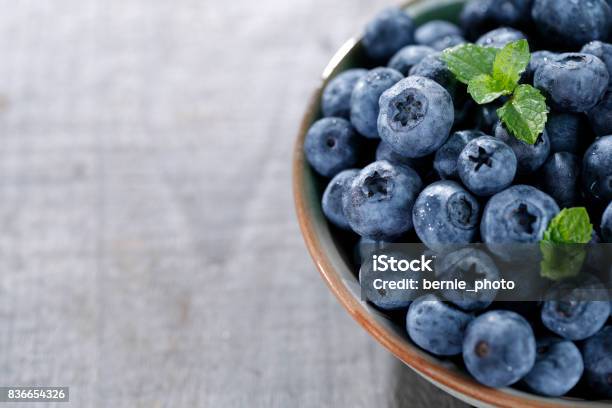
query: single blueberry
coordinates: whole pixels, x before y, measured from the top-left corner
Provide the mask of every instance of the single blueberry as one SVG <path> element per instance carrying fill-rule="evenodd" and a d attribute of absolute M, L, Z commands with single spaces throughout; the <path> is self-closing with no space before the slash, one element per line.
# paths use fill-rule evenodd
<path fill-rule="evenodd" d="M 450 136 L 446 143 L 439 148 L 436 152 L 433 165 L 441 179 L 458 179 L 459 177 L 457 166 L 458 157 L 469 141 L 486 135 L 482 132 L 477 130 L 464 130 L 455 132 Z"/>
<path fill-rule="evenodd" d="M 510 43 L 516 41 L 527 38 L 521 31 L 507 27 L 501 27 L 484 34 L 477 40 L 476 44 L 486 47 L 501 48 Z"/>
<path fill-rule="evenodd" d="M 531 54 L 531 58 L 527 68 L 524 75 L 524 82 L 528 83 L 532 83 L 534 78 L 535 73 L 539 67 L 550 62 L 559 55 L 558 54 L 550 51 L 543 50 L 539 51 L 536 51 Z"/>
<path fill-rule="evenodd" d="M 608 243 L 612 243 L 612 200 L 606 208 L 602 216 L 601 224 L 600 228 L 602 237 L 604 242 Z"/>
<path fill-rule="evenodd" d="M 541 65 L 535 73 L 534 86 L 542 91 L 546 96 L 548 101 L 553 108 L 562 112 L 586 112 L 592 109 L 602 98 L 609 84 L 610 75 L 604 63 L 598 58 L 590 54 L 576 53 L 566 53 L 560 55 L 548 63 Z"/>
<path fill-rule="evenodd" d="M 474 241 L 478 226 L 480 207 L 478 202 L 472 195 L 456 182 L 447 180 L 436 182 L 428 186 L 420 193 L 413 207 L 413 222 L 416 233 L 423 243 L 431 249 L 436 250 L 447 246 L 467 244 Z"/>
<path fill-rule="evenodd" d="M 379 99 L 383 92 L 405 77 L 399 72 L 390 68 L 376 68 L 370 71 L 357 82 L 352 93 L 350 114 L 351 122 L 357 131 L 362 135 L 369 138 L 378 138 L 377 121 L 379 113 Z"/>
<path fill-rule="evenodd" d="M 448 92 L 436 82 L 423 77 L 414 76 L 402 80 L 391 88 L 384 92 L 380 99 L 380 114 L 378 118 L 378 130 L 381 138 L 397 152 L 406 157 L 423 157 L 436 151 L 447 139 L 454 120 L 454 112 L 452 99 Z"/>
<path fill-rule="evenodd" d="M 341 171 L 356 166 L 358 155 L 359 137 L 351 125 L 347 120 L 340 118 L 324 118 L 317 121 L 312 125 L 307 133 L 305 140 L 304 147 L 305 156 L 310 164 L 316 172 L 325 177 L 332 177 Z"/>
<path fill-rule="evenodd" d="M 612 88 L 609 88 L 604 95 L 601 101 L 592 109 L 588 113 L 588 117 L 593 131 L 599 136 L 612 134 Z"/>
<path fill-rule="evenodd" d="M 561 339 L 554 337 L 545 337 L 536 340 L 536 361 L 532 370 L 525 376 L 524 381 L 527 386 L 536 393 L 547 396 L 556 397 L 563 396 L 577 384 L 583 374 L 584 368 L 582 356 L 578 348 L 570 341 Z"/>
<path fill-rule="evenodd" d="M 517 168 L 517 160 L 515 154 L 509 146 L 501 141 L 489 136 L 482 136 L 471 141 L 467 144 L 458 157 L 457 165 L 458 173 L 462 181 L 470 191 L 479 196 L 490 196 L 508 187 L 514 179 Z"/>
<path fill-rule="evenodd" d="M 418 44 L 431 46 L 434 43 L 439 40 L 449 36 L 462 36 L 463 34 L 460 28 L 454 24 L 443 20 L 432 20 L 417 28 L 415 32 L 415 40 Z"/>
<path fill-rule="evenodd" d="M 353 179 L 359 173 L 359 169 L 348 169 L 339 173 L 330 181 L 325 190 L 322 199 L 322 209 L 324 214 L 331 223 L 342 229 L 350 230 L 350 226 L 343 211 L 342 202 L 343 196 L 345 192 L 349 187 Z"/>
<path fill-rule="evenodd" d="M 404 165 L 410 167 L 421 175 L 428 171 L 428 163 L 427 157 L 419 158 L 413 158 L 405 157 L 396 152 L 385 141 L 381 141 L 378 146 L 376 152 L 376 161 L 386 160 L 392 163 Z"/>
<path fill-rule="evenodd" d="M 406 326 L 409 337 L 420 347 L 436 355 L 448 356 L 460 354 L 462 350 L 462 346 L 465 329 L 473 319 L 472 315 L 457 309 L 439 299 L 436 295 L 428 294 L 415 300 L 409 307 L 406 319 Z"/>
<path fill-rule="evenodd" d="M 491 103 L 479 105 L 477 114 L 477 118 L 478 128 L 484 132 L 488 134 L 492 134 L 494 130 L 496 125 L 499 121 L 497 110 L 502 107 L 506 100 L 502 97 Z"/>
<path fill-rule="evenodd" d="M 512 149 L 516 156 L 518 162 L 517 167 L 517 173 L 521 175 L 531 174 L 542 166 L 550 154 L 550 140 L 546 130 L 537 138 L 536 143 L 532 145 L 518 139 L 508 131 L 501 121 L 495 126 L 495 137 L 508 145 Z"/>
<path fill-rule="evenodd" d="M 521 27 L 526 26 L 531 22 L 531 0 L 472 0 L 467 2 L 460 16 L 461 25 L 471 39 L 475 39 L 482 34 L 494 28 L 501 26 Z"/>
<path fill-rule="evenodd" d="M 455 47 L 455 46 L 467 43 L 467 41 L 464 37 L 457 35 L 450 35 L 441 38 L 432 43 L 430 46 L 434 49 L 438 51 L 443 51 L 449 48 Z"/>
<path fill-rule="evenodd" d="M 612 398 L 612 326 L 607 326 L 598 333 L 584 342 L 582 350 L 585 371 L 584 376 L 589 387 L 595 394 L 604 398 Z"/>
<path fill-rule="evenodd" d="M 593 41 L 583 46 L 581 53 L 591 54 L 601 59 L 605 64 L 611 76 L 612 76 L 612 44 L 599 41 Z"/>
<path fill-rule="evenodd" d="M 390 60 L 388 66 L 400 72 L 406 77 L 409 73 L 410 69 L 421 61 L 425 57 L 436 52 L 436 50 L 428 46 L 418 45 L 409 45 L 399 50 Z"/>
<path fill-rule="evenodd" d="M 386 161 L 377 161 L 362 169 L 344 195 L 343 200 L 343 209 L 351 227 L 357 234 L 376 240 L 387 240 L 392 241 L 412 228 L 412 208 L 422 185 L 421 179 L 415 171 L 408 167 L 392 164 Z"/>
<path fill-rule="evenodd" d="M 573 154 L 566 152 L 560 152 L 552 155 L 547 161 L 542 168 L 542 190 L 554 198 L 560 208 L 569 208 L 575 205 L 579 197 L 579 181 L 580 167 L 579 158 Z"/>
<path fill-rule="evenodd" d="M 584 189 L 594 198 L 606 202 L 612 201 L 612 135 L 597 138 L 597 140 L 586 150 L 583 160 L 582 175 L 582 181 Z"/>
<path fill-rule="evenodd" d="M 367 24 L 362 41 L 363 46 L 367 55 L 371 58 L 377 60 L 381 60 L 389 58 L 404 46 L 414 43 L 414 33 L 415 27 L 412 18 L 404 11 L 397 7 L 392 7 L 384 10 L 377 14 L 374 19 Z"/>
<path fill-rule="evenodd" d="M 466 289 L 446 289 L 442 290 L 442 295 L 454 304 L 464 310 L 469 311 L 483 310 L 490 306 L 497 294 L 497 290 L 493 289 L 482 289 L 475 291 L 477 282 L 487 280 L 492 282 L 500 280 L 500 273 L 493 259 L 485 252 L 481 250 L 473 248 L 464 248 L 444 255 L 442 259 L 436 266 L 436 277 L 441 281 L 450 281 L 457 280 L 466 282 Z"/>
<path fill-rule="evenodd" d="M 328 83 L 323 92 L 321 102 L 323 115 L 327 117 L 341 117 L 347 119 L 350 117 L 350 101 L 353 90 L 357 81 L 368 72 L 364 69 L 351 69 L 341 73 L 335 77 Z"/>
<path fill-rule="evenodd" d="M 581 281 L 576 279 L 560 282 L 551 287 L 547 293 L 549 299 L 544 302 L 541 312 L 542 322 L 550 331 L 564 338 L 575 341 L 585 339 L 597 333 L 605 324 L 610 314 L 610 301 L 591 300 L 598 296 L 598 292 L 605 292 L 607 288 L 594 276 L 585 277 L 580 277 Z"/>
<path fill-rule="evenodd" d="M 485 206 L 481 222 L 481 237 L 485 243 L 490 244 L 535 243 L 540 241 L 551 220 L 561 211 L 553 198 L 532 186 L 524 185 L 515 185 L 493 196 Z"/>
<path fill-rule="evenodd" d="M 510 385 L 520 380 L 533 368 L 535 362 L 536 344 L 532 329 L 527 321 L 515 312 L 494 310 L 486 313 L 478 317 L 468 325 L 463 344 L 463 358 L 468 370 L 480 383 L 492 387 L 502 387 Z"/>
<path fill-rule="evenodd" d="M 459 90 L 459 84 L 454 75 L 450 70 L 445 62 L 442 60 L 440 52 L 436 52 L 426 56 L 417 64 L 413 66 L 409 72 L 409 76 L 418 76 L 430 79 L 436 82 L 448 91 L 453 99 L 455 98 Z"/>
<path fill-rule="evenodd" d="M 369 259 L 371 260 L 373 255 L 379 251 L 383 251 L 390 248 L 392 244 L 391 242 L 383 241 L 376 241 L 366 237 L 360 237 L 360 238 L 354 249 L 355 251 L 355 257 L 357 261 L 356 263 L 360 265 Z"/>
<path fill-rule="evenodd" d="M 387 271 L 383 272 L 374 270 L 372 259 L 373 255 L 381 256 L 384 255 L 398 259 L 410 259 L 403 249 L 393 246 L 377 248 L 368 254 L 368 259 L 363 259 L 359 272 L 359 280 L 362 296 L 382 310 L 395 310 L 406 309 L 420 294 L 420 290 L 383 288 L 378 285 L 377 279 L 381 279 L 398 282 L 408 277 L 406 272 L 398 271 Z M 409 277 L 420 281 L 422 277 L 419 272 L 411 272 Z"/>
<path fill-rule="evenodd" d="M 578 153 L 582 143 L 590 134 L 584 115 L 567 113 L 550 113 L 546 125 L 546 131 L 550 141 L 550 147 L 551 153 L 560 152 Z"/>
<path fill-rule="evenodd" d="M 607 39 L 610 32 L 612 17 L 612 12 L 605 0 L 590 0 L 586 2 L 579 0 L 534 0 L 532 11 L 532 17 L 542 37 L 560 46 L 569 47 L 579 47 L 590 41 Z"/>

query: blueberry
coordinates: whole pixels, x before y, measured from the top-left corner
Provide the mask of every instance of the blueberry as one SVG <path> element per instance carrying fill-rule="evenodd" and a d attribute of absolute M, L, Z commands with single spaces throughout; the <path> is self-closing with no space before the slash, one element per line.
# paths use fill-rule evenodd
<path fill-rule="evenodd" d="M 500 273 L 496 265 L 492 259 L 486 252 L 473 248 L 464 248 L 450 253 L 443 256 L 442 260 L 436 266 L 436 277 L 443 281 L 451 281 L 455 279 L 466 282 L 466 290 L 458 290 L 446 289 L 442 290 L 442 295 L 454 304 L 464 310 L 469 311 L 473 311 L 482 310 L 490 306 L 498 292 L 494 289 L 479 290 L 478 292 L 472 291 L 475 287 L 476 283 L 485 279 L 492 281 L 499 281 L 500 277 Z"/>
<path fill-rule="evenodd" d="M 604 95 L 601 101 L 592 109 L 588 113 L 588 117 L 593 130 L 597 135 L 601 136 L 609 134 L 612 134 L 612 89 L 610 87 Z"/>
<path fill-rule="evenodd" d="M 582 376 L 584 368 L 582 356 L 578 348 L 570 341 L 564 340 L 554 337 L 545 337 L 537 340 L 536 345 L 536 361 L 532 370 L 525 376 L 524 381 L 529 388 L 535 392 L 542 395 L 554 397 L 562 396 L 572 389 L 578 382 Z"/>
<path fill-rule="evenodd" d="M 447 245 L 466 244 L 474 241 L 478 226 L 480 207 L 476 199 L 460 185 L 453 181 L 438 181 L 425 188 L 418 197 L 413 208 L 413 222 L 416 233 L 423 243 L 431 249 L 436 250 Z"/>
<path fill-rule="evenodd" d="M 608 243 L 612 243 L 612 200 L 606 208 L 602 216 L 601 225 L 601 234 L 604 242 Z"/>
<path fill-rule="evenodd" d="M 351 69 L 341 73 L 331 80 L 324 89 L 321 102 L 323 115 L 327 117 L 341 117 L 347 119 L 350 117 L 350 99 L 356 82 L 368 72 L 364 69 Z"/>
<path fill-rule="evenodd" d="M 559 55 L 550 51 L 543 50 L 541 51 L 536 51 L 531 54 L 531 58 L 528 66 L 525 73 L 525 82 L 533 82 L 534 77 L 535 73 L 539 67 L 550 62 Z"/>
<path fill-rule="evenodd" d="M 531 0 L 471 0 L 465 6 L 460 16 L 461 25 L 468 34 L 471 39 L 474 39 L 483 33 L 496 27 L 503 26 L 521 27 L 530 24 Z"/>
<path fill-rule="evenodd" d="M 476 130 L 465 130 L 463 131 L 458 131 L 452 134 L 444 145 L 441 146 L 436 152 L 434 160 L 434 168 L 442 179 L 458 179 L 459 177 L 457 166 L 458 157 L 469 141 L 485 135 L 484 133 Z"/>
<path fill-rule="evenodd" d="M 421 179 L 415 171 L 408 167 L 392 164 L 386 161 L 377 161 L 362 169 L 358 176 L 354 178 L 352 184 L 343 197 L 343 209 L 351 227 L 358 234 L 376 240 L 387 240 L 391 241 L 413 228 L 411 216 L 413 205 L 422 186 Z"/>
<path fill-rule="evenodd" d="M 487 47 L 502 48 L 509 43 L 523 39 L 526 39 L 526 36 L 521 32 L 517 30 L 507 27 L 501 27 L 484 34 L 477 40 L 476 44 Z"/>
<path fill-rule="evenodd" d="M 542 166 L 550 154 L 550 142 L 546 129 L 537 139 L 535 144 L 531 145 L 524 142 L 511 135 L 501 121 L 495 126 L 495 137 L 508 145 L 512 149 L 516 156 L 518 162 L 517 169 L 517 173 L 523 175 L 532 173 Z"/>
<path fill-rule="evenodd" d="M 379 113 L 379 99 L 383 92 L 405 77 L 399 72 L 390 68 L 377 68 L 370 71 L 357 82 L 353 91 L 350 104 L 351 108 L 350 118 L 353 125 L 360 134 L 369 138 L 378 138 L 377 121 Z"/>
<path fill-rule="evenodd" d="M 497 111 L 505 102 L 505 98 L 502 97 L 492 103 L 481 105 L 479 107 L 477 115 L 478 126 L 483 132 L 492 134 L 494 130 L 496 124 L 498 123 L 499 119 Z"/>
<path fill-rule="evenodd" d="M 598 58 L 590 54 L 574 53 L 566 53 L 560 55 L 549 63 L 541 65 L 535 73 L 534 82 L 535 87 L 543 91 L 552 107 L 560 112 L 586 112 L 593 108 L 602 98 L 609 84 L 610 76 L 604 63 Z"/>
<path fill-rule="evenodd" d="M 599 41 L 593 41 L 583 46 L 581 53 L 591 54 L 601 59 L 605 64 L 611 76 L 612 76 L 612 44 Z"/>
<path fill-rule="evenodd" d="M 604 398 L 612 398 L 612 326 L 607 326 L 594 336 L 584 342 L 582 350 L 584 361 L 586 383 L 593 392 Z"/>
<path fill-rule="evenodd" d="M 359 271 L 359 281 L 362 292 L 362 296 L 382 310 L 395 310 L 406 309 L 419 294 L 419 290 L 402 289 L 376 288 L 374 284 L 377 279 L 383 279 L 389 281 L 400 281 L 408 277 L 406 272 L 396 271 L 374 271 L 373 267 L 372 256 L 375 254 L 379 256 L 384 255 L 398 259 L 411 259 L 404 252 L 404 251 L 394 247 L 382 247 L 379 249 L 372 250 L 368 255 L 368 259 L 364 259 Z M 412 272 L 410 277 L 420 281 L 421 277 L 419 272 Z"/>
<path fill-rule="evenodd" d="M 347 120 L 340 118 L 323 118 L 314 123 L 307 133 L 304 145 L 305 156 L 315 171 L 325 177 L 332 177 L 341 171 L 356 166 L 358 155 L 359 137 L 351 125 Z"/>
<path fill-rule="evenodd" d="M 436 82 L 446 89 L 453 98 L 455 98 L 458 91 L 459 85 L 453 73 L 449 69 L 446 63 L 441 58 L 441 53 L 439 52 L 438 52 L 425 56 L 419 63 L 412 67 L 409 73 L 410 76 L 418 76 L 430 79 Z"/>
<path fill-rule="evenodd" d="M 381 60 L 389 58 L 404 46 L 414 43 L 414 32 L 415 28 L 412 18 L 405 12 L 397 7 L 392 7 L 384 10 L 377 14 L 373 20 L 367 24 L 362 41 L 363 46 L 367 55 L 371 58 L 377 60 Z"/>
<path fill-rule="evenodd" d="M 550 141 L 550 149 L 552 153 L 557 152 L 567 152 L 577 154 L 582 144 L 582 142 L 590 132 L 583 115 L 567 113 L 550 113 L 546 125 L 546 132 Z"/>
<path fill-rule="evenodd" d="M 535 243 L 540 241 L 551 219 L 555 217 L 560 210 L 553 198 L 534 187 L 525 185 L 515 185 L 493 196 L 485 206 L 481 222 L 481 236 L 484 242 L 488 244 Z"/>
<path fill-rule="evenodd" d="M 457 46 L 458 45 L 467 43 L 467 41 L 464 37 L 457 35 L 450 35 L 452 36 L 447 36 L 439 39 L 432 43 L 431 46 L 434 50 L 441 51 Z"/>
<path fill-rule="evenodd" d="M 462 350 L 462 345 L 465 329 L 473 319 L 472 315 L 459 310 L 442 301 L 436 295 L 430 294 L 417 299 L 410 305 L 406 319 L 406 324 L 408 335 L 420 347 L 436 355 L 448 356 L 460 354 Z"/>
<path fill-rule="evenodd" d="M 417 28 L 415 32 L 415 40 L 418 44 L 431 46 L 431 45 L 439 40 L 449 36 L 462 36 L 462 30 L 454 24 L 443 20 L 432 20 Z"/>
<path fill-rule="evenodd" d="M 558 205 L 562 208 L 569 208 L 575 205 L 579 197 L 578 190 L 580 167 L 579 158 L 571 153 L 565 152 L 561 152 L 553 154 L 546 162 L 542 169 L 542 190 L 554 198 Z"/>
<path fill-rule="evenodd" d="M 508 187 L 512 182 L 515 176 L 517 167 L 517 160 L 514 153 L 510 147 L 501 141 L 489 136 L 482 136 L 469 142 L 460 154 L 457 163 L 458 173 L 462 181 L 470 191 L 479 196 L 489 196 L 498 192 Z"/>
<path fill-rule="evenodd" d="M 583 161 L 582 174 L 582 181 L 584 189 L 594 198 L 606 202 L 612 201 L 612 135 L 598 138 L 588 149 L 585 153 Z"/>
<path fill-rule="evenodd" d="M 561 46 L 570 47 L 579 47 L 590 41 L 597 40 L 605 40 L 610 32 L 612 17 L 612 12 L 605 0 L 590 0 L 586 2 L 578 0 L 534 0 L 532 11 L 532 17 L 542 37 Z"/>
<path fill-rule="evenodd" d="M 373 254 L 377 253 L 377 251 L 384 251 L 388 249 L 392 249 L 392 243 L 385 241 L 376 241 L 366 237 L 361 237 L 355 247 L 355 255 L 357 260 L 357 264 L 360 265 L 365 261 L 369 259 L 371 260 Z"/>
<path fill-rule="evenodd" d="M 392 149 L 390 145 L 383 141 L 381 141 L 378 146 L 376 152 L 376 161 L 386 160 L 392 163 L 404 165 L 410 167 L 414 170 L 420 173 L 419 174 L 423 173 L 427 166 L 427 158 L 411 158 L 405 157 L 399 154 Z"/>
<path fill-rule="evenodd" d="M 468 325 L 463 344 L 463 358 L 469 372 L 481 383 L 491 387 L 502 387 L 510 385 L 518 381 L 532 369 L 535 363 L 536 345 L 533 332 L 528 322 L 518 314 L 508 311 L 490 311 L 478 317 Z"/>
<path fill-rule="evenodd" d="M 436 151 L 447 139 L 454 120 L 454 111 L 451 97 L 448 92 L 437 83 L 427 78 L 413 76 L 399 82 L 391 88 L 384 92 L 380 99 L 380 114 L 378 118 L 378 130 L 381 138 L 397 152 L 406 157 L 423 157 Z"/>
<path fill-rule="evenodd" d="M 406 77 L 409 73 L 410 69 L 428 55 L 436 52 L 436 50 L 430 47 L 421 45 L 409 45 L 399 50 L 390 60 L 388 66 L 400 72 Z"/>
<path fill-rule="evenodd" d="M 553 286 L 547 294 L 549 299 L 544 302 L 541 312 L 542 322 L 550 331 L 564 338 L 571 340 L 583 340 L 597 333 L 605 325 L 610 313 L 610 301 L 603 301 L 589 300 L 596 296 L 596 291 L 606 291 L 604 285 L 591 275 L 590 277 L 580 277 L 580 281 L 575 280 L 564 281 Z"/>
<path fill-rule="evenodd" d="M 337 174 L 329 183 L 324 192 L 322 200 L 322 205 L 323 213 L 331 223 L 342 229 L 349 230 L 350 228 L 349 224 L 344 214 L 342 206 L 342 200 L 344 192 L 348 189 L 352 181 L 357 174 L 359 174 L 359 170 L 355 169 L 348 169 Z"/>

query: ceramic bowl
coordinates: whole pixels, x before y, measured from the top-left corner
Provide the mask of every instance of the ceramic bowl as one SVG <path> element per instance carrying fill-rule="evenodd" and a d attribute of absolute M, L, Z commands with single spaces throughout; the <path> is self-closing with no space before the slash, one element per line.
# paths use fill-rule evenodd
<path fill-rule="evenodd" d="M 358 37 L 346 42 L 334 56 L 323 72 L 321 83 L 312 96 L 300 127 L 293 158 L 293 189 L 298 220 L 308 249 L 322 277 L 339 301 L 358 323 L 395 356 L 437 387 L 472 405 L 480 407 L 609 407 L 611 403 L 586 401 L 568 398 L 546 398 L 510 388 L 494 389 L 479 384 L 465 372 L 451 363 L 436 358 L 413 345 L 403 329 L 377 310 L 361 300 L 359 283 L 351 267 L 351 251 L 343 243 L 343 237 L 332 232 L 321 210 L 320 200 L 325 182 L 311 170 L 305 159 L 303 148 L 304 139 L 309 126 L 320 116 L 320 99 L 323 88 L 331 77 L 348 68 L 363 65 L 365 61 Z M 405 7 L 419 24 L 432 19 L 456 20 L 464 1 L 456 0 L 416 0 L 406 3 Z"/>

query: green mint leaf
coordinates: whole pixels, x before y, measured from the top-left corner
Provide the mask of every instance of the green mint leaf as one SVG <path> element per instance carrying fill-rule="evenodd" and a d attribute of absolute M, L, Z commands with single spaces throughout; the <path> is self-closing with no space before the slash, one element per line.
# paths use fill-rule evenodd
<path fill-rule="evenodd" d="M 540 247 L 543 257 L 541 263 L 541 276 L 554 280 L 559 280 L 569 278 L 578 275 L 586 257 L 584 245 L 590 242 L 593 229 L 587 210 L 583 207 L 563 209 L 549 224 L 540 243 Z"/>
<path fill-rule="evenodd" d="M 542 260 L 540 264 L 540 276 L 556 281 L 573 277 L 578 275 L 586 258 L 586 251 L 583 245 L 576 245 L 558 244 L 546 241 L 541 241 L 540 246 L 542 254 Z"/>
<path fill-rule="evenodd" d="M 495 58 L 499 50 L 494 48 L 487 47 L 483 47 L 473 44 L 462 44 L 446 50 L 442 54 L 442 58 L 446 63 L 449 69 L 461 83 L 468 84 L 473 79 L 484 74 L 491 75 L 493 71 L 493 66 Z"/>
<path fill-rule="evenodd" d="M 531 57 L 527 40 L 521 40 L 509 43 L 498 52 L 495 58 L 493 66 L 493 78 L 500 83 L 501 87 L 511 92 L 515 89 L 518 84 L 521 75 L 526 69 Z"/>
<path fill-rule="evenodd" d="M 528 144 L 534 145 L 538 137 L 544 130 L 547 119 L 548 113 L 545 97 L 535 88 L 529 85 L 520 85 L 515 89 L 513 97 L 500 108 L 497 111 L 499 117 L 513 135 L 518 139 Z"/>
<path fill-rule="evenodd" d="M 550 223 L 544 234 L 543 240 L 549 242 L 561 244 L 585 244 L 591 241 L 593 228 L 587 211 L 584 207 L 564 208 Z"/>
<path fill-rule="evenodd" d="M 472 79 L 468 85 L 468 92 L 478 104 L 485 104 L 493 101 L 503 95 L 511 93 L 502 87 L 500 83 L 490 76 L 485 74 L 482 74 Z"/>

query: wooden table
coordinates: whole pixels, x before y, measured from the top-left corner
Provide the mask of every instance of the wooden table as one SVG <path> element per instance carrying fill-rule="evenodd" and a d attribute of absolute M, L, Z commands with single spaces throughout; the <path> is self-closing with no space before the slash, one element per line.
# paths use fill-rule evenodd
<path fill-rule="evenodd" d="M 0 22 L 0 385 L 69 385 L 71 403 L 56 406 L 93 407 L 455 407 L 461 404 L 426 383 L 397 361 L 352 321 L 325 287 L 306 252 L 294 216 L 290 185 L 290 156 L 301 113 L 323 67 L 335 50 L 387 1 L 354 0 L 230 1 L 210 0 L 55 0 L 5 2 Z"/>

